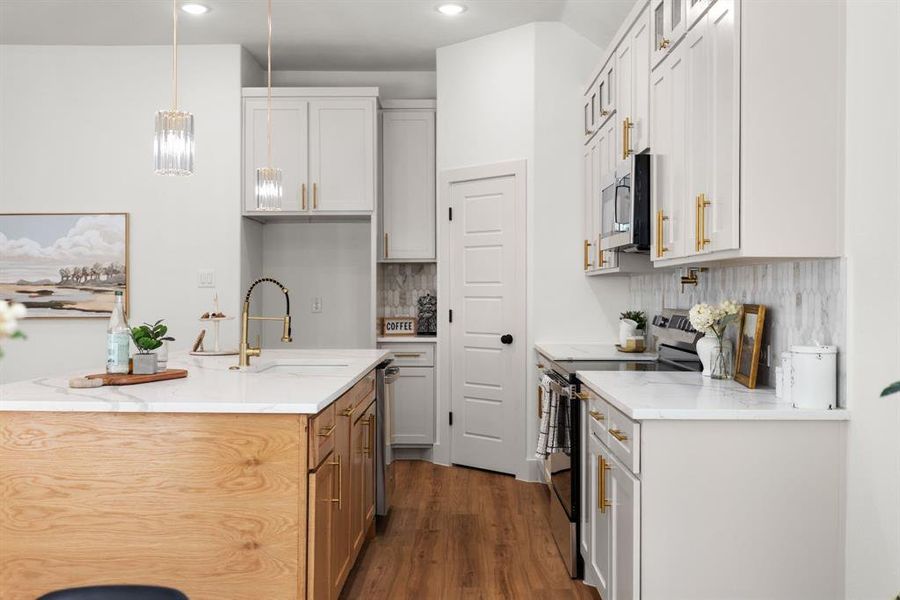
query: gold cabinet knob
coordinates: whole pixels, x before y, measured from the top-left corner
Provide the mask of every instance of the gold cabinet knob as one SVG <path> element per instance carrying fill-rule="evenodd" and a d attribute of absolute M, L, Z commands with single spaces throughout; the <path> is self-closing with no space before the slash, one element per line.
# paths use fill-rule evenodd
<path fill-rule="evenodd" d="M 613 428 L 609 429 L 609 433 L 619 441 L 624 441 L 628 440 L 628 436 L 620 430 Z"/>

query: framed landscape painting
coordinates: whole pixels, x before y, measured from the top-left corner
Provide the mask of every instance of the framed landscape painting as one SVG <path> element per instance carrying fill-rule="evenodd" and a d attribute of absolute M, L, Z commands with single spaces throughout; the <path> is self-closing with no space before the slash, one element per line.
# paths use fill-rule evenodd
<path fill-rule="evenodd" d="M 22 303 L 28 308 L 28 318 L 109 318 L 113 307 L 115 290 L 124 292 L 126 311 L 128 304 L 128 213 L 57 213 L 53 214 L 0 214 L 0 299 Z"/>

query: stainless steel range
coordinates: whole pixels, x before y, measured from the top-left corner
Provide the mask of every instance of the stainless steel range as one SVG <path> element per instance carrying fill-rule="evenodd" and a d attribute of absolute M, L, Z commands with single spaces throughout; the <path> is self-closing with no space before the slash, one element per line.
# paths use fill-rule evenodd
<path fill-rule="evenodd" d="M 581 491 L 582 453 L 584 421 L 580 385 L 576 377 L 576 371 L 701 371 L 702 367 L 694 350 L 694 344 L 699 335 L 691 326 L 685 310 L 666 309 L 653 319 L 651 333 L 657 343 L 657 359 L 636 360 L 625 352 L 599 360 L 584 358 L 561 357 L 548 350 L 539 350 L 538 381 L 548 374 L 552 379 L 554 391 L 567 401 L 572 429 L 570 433 L 571 451 L 550 454 L 545 461 L 545 468 L 549 475 L 550 501 L 549 519 L 554 538 L 571 577 L 580 579 L 583 575 L 583 564 L 580 554 L 580 523 L 582 518 Z"/>

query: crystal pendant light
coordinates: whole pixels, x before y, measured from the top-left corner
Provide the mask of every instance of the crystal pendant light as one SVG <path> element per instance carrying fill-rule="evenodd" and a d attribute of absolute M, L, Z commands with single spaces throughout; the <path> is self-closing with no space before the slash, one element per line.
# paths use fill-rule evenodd
<path fill-rule="evenodd" d="M 177 13 L 176 0 L 173 1 L 173 101 L 171 110 L 161 110 L 156 113 L 155 122 L 154 155 L 155 173 L 162 175 L 171 175 L 182 176 L 191 175 L 193 170 L 195 146 L 194 141 L 194 119 L 191 113 L 178 110 L 177 105 L 178 96 L 177 79 Z"/>
<path fill-rule="evenodd" d="M 283 190 L 282 185 L 282 170 L 272 167 L 272 134 L 271 111 L 271 77 L 272 69 L 271 65 L 272 23 L 272 7 L 271 0 L 267 0 L 267 16 L 268 32 L 267 57 L 267 166 L 257 168 L 255 189 L 257 205 L 257 209 L 263 211 L 278 211 L 282 209 Z"/>

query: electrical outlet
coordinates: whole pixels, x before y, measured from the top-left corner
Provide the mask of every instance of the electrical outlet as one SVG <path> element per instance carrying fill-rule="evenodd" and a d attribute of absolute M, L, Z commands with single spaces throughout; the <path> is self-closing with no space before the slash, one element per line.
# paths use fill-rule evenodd
<path fill-rule="evenodd" d="M 202 269 L 198 271 L 198 287 L 203 288 L 211 288 L 215 287 L 215 271 L 211 269 Z"/>
<path fill-rule="evenodd" d="M 315 297 L 312 299 L 311 310 L 312 313 L 322 313 L 324 305 L 323 304 L 323 297 Z"/>

